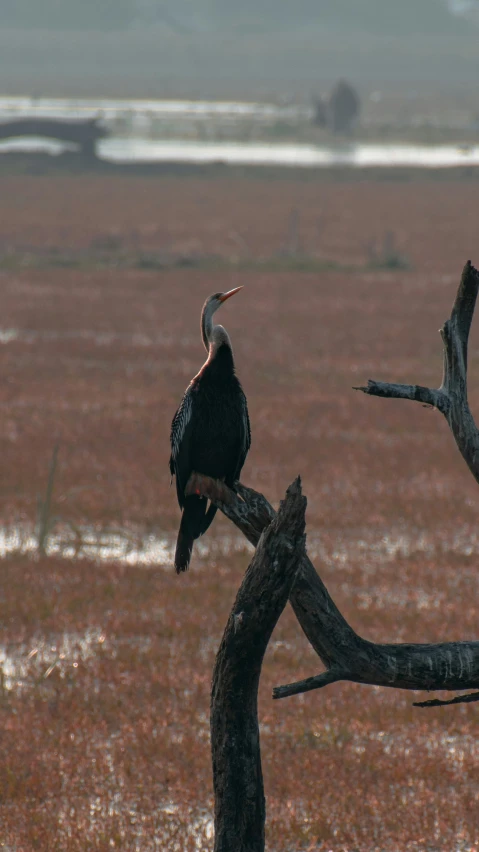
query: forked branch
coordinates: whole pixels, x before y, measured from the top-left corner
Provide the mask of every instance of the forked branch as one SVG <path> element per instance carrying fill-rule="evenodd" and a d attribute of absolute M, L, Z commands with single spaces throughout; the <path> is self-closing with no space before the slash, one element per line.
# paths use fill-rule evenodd
<path fill-rule="evenodd" d="M 322 687 L 341 680 L 367 684 L 414 690 L 448 690 L 452 691 L 479 688 L 479 642 L 455 642 L 436 644 L 375 644 L 359 636 L 347 622 L 335 604 L 308 557 L 304 552 L 289 599 L 304 632 L 326 668 L 326 672 L 300 682 L 278 687 L 273 692 L 273 697 L 280 698 Z M 274 510 L 263 495 L 237 482 L 236 493 L 223 484 L 198 474 L 192 474 L 185 493 L 200 493 L 209 498 L 241 531 L 252 544 L 256 546 L 262 530 L 270 524 L 275 515 Z"/>
<path fill-rule="evenodd" d="M 355 388 L 367 394 L 382 397 L 409 399 L 436 407 L 446 418 L 460 451 L 475 479 L 479 483 L 479 433 L 468 404 L 467 393 L 467 351 L 469 334 L 479 288 L 479 273 L 468 260 L 464 268 L 455 301 L 450 315 L 440 331 L 443 342 L 443 377 L 441 385 L 437 390 L 417 385 L 407 385 L 369 380 L 367 385 Z"/>

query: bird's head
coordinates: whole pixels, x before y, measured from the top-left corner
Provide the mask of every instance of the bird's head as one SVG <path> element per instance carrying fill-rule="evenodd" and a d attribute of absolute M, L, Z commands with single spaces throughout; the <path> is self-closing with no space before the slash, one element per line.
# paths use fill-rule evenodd
<path fill-rule="evenodd" d="M 222 304 L 232 296 L 241 290 L 243 286 L 240 286 L 224 293 L 215 293 L 208 298 L 204 304 L 202 312 L 201 323 L 202 336 L 205 347 L 208 351 L 210 343 L 212 339 L 213 329 L 213 325 L 212 318 L 214 314 Z"/>
<path fill-rule="evenodd" d="M 207 309 L 209 314 L 212 316 L 219 307 L 227 300 L 242 289 L 242 285 L 224 293 L 216 293 L 210 296 L 205 302 L 204 309 Z"/>

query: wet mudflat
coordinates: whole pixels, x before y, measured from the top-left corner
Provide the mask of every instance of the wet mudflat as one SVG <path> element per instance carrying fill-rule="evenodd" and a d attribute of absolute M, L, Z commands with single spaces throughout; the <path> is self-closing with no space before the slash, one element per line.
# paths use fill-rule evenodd
<path fill-rule="evenodd" d="M 224 519 L 218 519 L 200 546 L 188 576 L 176 578 L 169 562 L 178 512 L 167 469 L 169 423 L 185 385 L 203 363 L 198 312 L 206 295 L 245 283 L 245 290 L 221 317 L 232 338 L 238 369 L 249 400 L 254 440 L 243 479 L 276 502 L 299 472 L 308 501 L 308 542 L 316 565 L 338 605 L 361 635 L 380 641 L 430 641 L 477 638 L 478 491 L 440 414 L 407 402 L 369 399 L 350 389 L 371 377 L 439 385 L 441 372 L 439 328 L 449 311 L 463 262 L 476 251 L 475 189 L 463 181 L 334 183 L 294 180 L 70 178 L 6 178 L 0 198 L 2 326 L 0 337 L 0 511 L 0 639 L 2 760 L 0 764 L 0 807 L 4 841 L 11 849 L 208 849 L 211 845 L 212 796 L 208 739 L 209 684 L 214 654 L 250 553 Z M 276 629 L 265 662 L 259 697 L 270 851 L 283 852 L 311 848 L 327 850 L 471 850 L 476 847 L 479 776 L 476 705 L 423 710 L 410 707 L 415 694 L 340 684 L 321 692 L 272 703 L 271 687 L 321 670 L 289 609 Z M 60 444 L 45 557 L 37 553 L 38 495 L 44 495 L 53 446 Z M 188 258 L 183 265 L 150 268 L 123 262 L 124 252 Z M 478 324 L 471 332 L 470 401 L 479 413 Z M 67 248 L 74 260 L 62 267 L 50 259 Z"/>

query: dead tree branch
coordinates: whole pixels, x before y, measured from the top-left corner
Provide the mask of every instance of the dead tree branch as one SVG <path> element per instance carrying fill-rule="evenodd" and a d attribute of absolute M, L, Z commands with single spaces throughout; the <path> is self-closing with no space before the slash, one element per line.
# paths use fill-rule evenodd
<path fill-rule="evenodd" d="M 475 479 L 479 482 L 479 433 L 468 404 L 467 393 L 467 351 L 469 334 L 479 288 L 479 273 L 468 260 L 464 268 L 455 301 L 450 316 L 440 331 L 443 342 L 443 377 L 441 385 L 437 390 L 417 385 L 406 385 L 368 380 L 367 386 L 354 388 L 372 396 L 414 400 L 435 407 L 445 416 L 460 451 Z"/>
<path fill-rule="evenodd" d="M 479 701 L 479 692 L 474 693 L 470 693 L 447 700 L 433 699 L 420 702 L 414 702 L 412 706 L 421 707 L 431 707 L 444 706 L 462 703 L 470 703 Z"/>
<path fill-rule="evenodd" d="M 265 807 L 261 764 L 257 704 L 258 687 L 263 657 L 273 629 L 287 602 L 298 567 L 304 555 L 305 539 L 304 535 L 306 499 L 302 496 L 299 477 L 290 487 L 277 515 L 269 519 L 260 538 L 254 557 L 246 573 L 227 623 L 214 668 L 211 701 L 211 734 L 215 799 L 215 852 L 264 852 Z"/>
<path fill-rule="evenodd" d="M 289 599 L 304 632 L 328 671 L 309 679 L 277 688 L 273 692 L 273 697 L 280 698 L 318 688 L 343 680 L 366 684 L 413 690 L 458 690 L 479 688 L 479 641 L 432 644 L 375 644 L 359 636 L 343 617 L 306 554 L 304 554 Z M 257 545 L 261 532 L 275 516 L 274 510 L 263 495 L 237 482 L 236 493 L 223 484 L 198 474 L 193 474 L 187 486 L 185 494 L 200 493 L 209 498 L 241 531 L 253 545 Z"/>

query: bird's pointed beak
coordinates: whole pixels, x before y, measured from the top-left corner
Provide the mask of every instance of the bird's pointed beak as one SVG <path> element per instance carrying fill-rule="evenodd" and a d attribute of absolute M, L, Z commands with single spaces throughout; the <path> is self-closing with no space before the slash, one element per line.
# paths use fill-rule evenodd
<path fill-rule="evenodd" d="M 224 302 L 243 288 L 244 284 L 240 286 L 235 288 L 227 292 L 222 294 L 219 298 L 219 300 L 222 304 Z"/>

